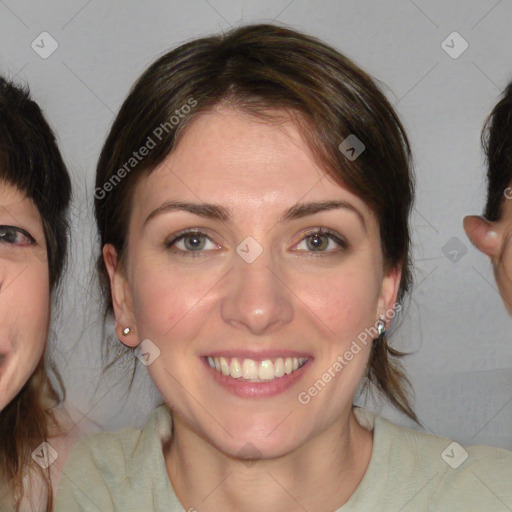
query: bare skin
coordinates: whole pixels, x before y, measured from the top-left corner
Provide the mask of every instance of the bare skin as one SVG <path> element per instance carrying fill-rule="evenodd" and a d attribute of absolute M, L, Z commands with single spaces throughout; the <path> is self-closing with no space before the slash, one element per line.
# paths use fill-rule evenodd
<path fill-rule="evenodd" d="M 45 349 L 50 317 L 49 275 L 44 234 L 39 213 L 33 202 L 13 186 L 3 183 L 0 186 L 0 375 L 0 411 L 4 408 L 17 394 L 33 373 Z"/>
<path fill-rule="evenodd" d="M 173 411 L 174 437 L 164 451 L 168 476 L 183 507 L 200 511 L 332 511 L 344 504 L 357 488 L 369 464 L 374 436 L 358 424 L 351 409 L 354 393 L 364 374 L 371 346 L 370 342 L 305 406 L 296 399 L 327 371 L 363 329 L 369 327 L 395 303 L 401 269 L 384 270 L 377 218 L 362 200 L 326 176 L 291 121 L 282 118 L 279 123 L 267 123 L 226 107 L 197 117 L 186 129 L 177 147 L 158 168 L 137 183 L 129 225 L 127 256 L 120 266 L 114 246 L 105 245 L 103 253 L 112 284 L 117 336 L 132 348 L 148 338 L 161 352 L 148 368 L 151 378 Z M 270 395 L 260 394 L 255 383 L 255 396 L 240 396 L 239 380 L 228 376 L 223 382 L 205 360 L 212 354 L 260 360 L 286 352 L 303 354 L 308 359 L 291 384 Z M 217 205 L 229 210 L 230 220 L 185 211 L 169 201 Z M 283 219 L 285 212 L 298 204 L 319 203 L 336 200 L 343 206 Z M 264 251 L 250 264 L 237 253 L 236 247 L 250 235 Z M 240 454 L 248 445 L 258 460 L 249 466 Z M 176 240 L 188 228 L 197 232 Z M 318 231 L 327 228 L 334 238 Z M 122 331 L 127 325 L 132 331 L 126 336 Z"/>

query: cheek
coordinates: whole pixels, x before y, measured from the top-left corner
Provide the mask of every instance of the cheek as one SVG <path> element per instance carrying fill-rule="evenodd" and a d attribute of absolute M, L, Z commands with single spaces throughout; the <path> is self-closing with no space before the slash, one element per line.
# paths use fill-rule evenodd
<path fill-rule="evenodd" d="M 0 398 L 4 403 L 8 403 L 30 377 L 34 371 L 43 354 L 45 349 L 49 325 L 50 305 L 50 297 L 47 266 L 38 266 L 34 264 L 22 271 L 19 267 L 13 272 L 4 268 L 0 278 L 2 285 L 0 292 L 0 342 L 12 355 L 10 362 L 4 372 L 3 379 L 0 380 Z"/>
<path fill-rule="evenodd" d="M 149 266 L 145 268 L 139 267 L 133 277 L 132 295 L 133 299 L 134 312 L 140 337 L 158 340 L 173 337 L 180 339 L 187 337 L 185 331 L 193 329 L 195 325 L 200 324 L 206 310 L 214 299 L 214 289 L 218 276 L 215 272 L 203 273 L 194 276 L 192 271 L 178 271 L 163 267 Z"/>
<path fill-rule="evenodd" d="M 25 338 L 27 338 L 26 342 L 30 344 L 32 338 L 38 339 L 45 338 L 49 324 L 50 308 L 50 294 L 48 269 L 44 262 L 38 261 L 25 264 L 21 266 L 6 267 L 0 276 L 0 313 L 3 319 L 2 325 L 14 328 Z M 43 336 L 33 335 L 40 332 Z"/>
<path fill-rule="evenodd" d="M 374 272 L 369 271 L 362 274 L 359 269 L 352 269 L 326 275 L 315 280 L 305 279 L 298 282 L 297 289 L 301 290 L 300 297 L 304 303 L 325 325 L 329 330 L 331 335 L 340 336 L 343 341 L 348 337 L 354 337 L 362 330 L 375 322 L 375 317 L 379 291 L 376 280 L 373 276 Z"/>
<path fill-rule="evenodd" d="M 28 345 L 33 341 L 39 347 L 43 349 L 46 342 L 49 326 L 51 302 L 47 268 L 43 266 L 39 271 L 35 270 L 27 274 L 22 282 L 18 283 L 13 283 L 13 295 L 11 304 L 16 304 L 16 310 L 20 314 L 15 316 L 19 323 L 20 330 L 27 339 Z"/>

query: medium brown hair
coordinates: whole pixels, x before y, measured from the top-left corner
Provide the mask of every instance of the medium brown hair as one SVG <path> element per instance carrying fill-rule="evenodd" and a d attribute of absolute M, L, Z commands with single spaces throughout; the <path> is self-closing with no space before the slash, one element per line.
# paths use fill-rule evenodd
<path fill-rule="evenodd" d="M 410 239 L 408 222 L 413 196 L 413 180 L 410 165 L 410 147 L 404 130 L 392 107 L 369 76 L 343 55 L 317 39 L 280 26 L 263 24 L 240 27 L 225 34 L 193 40 L 165 54 L 150 66 L 137 81 L 120 109 L 102 150 L 97 167 L 95 213 L 101 244 L 113 244 L 122 264 L 125 253 L 134 186 L 141 177 L 150 173 L 176 146 L 184 129 L 196 116 L 224 104 L 257 116 L 264 116 L 268 109 L 286 111 L 296 123 L 309 147 L 328 174 L 357 195 L 373 210 L 379 222 L 381 243 L 386 268 L 403 267 L 398 297 L 402 299 L 411 282 L 409 253 Z M 373 344 L 367 376 L 399 409 L 412 418 L 417 419 L 408 402 L 408 382 L 397 359 L 403 355 L 389 346 L 383 337 Z M 339 146 L 350 135 L 355 135 L 365 146 L 364 151 L 353 161 L 340 151 Z M 107 313 L 112 311 L 109 280 L 101 254 L 96 262 L 104 286 Z M 134 150 L 149 146 L 149 140 L 157 143 L 141 161 L 133 161 Z"/>
<path fill-rule="evenodd" d="M 59 282 L 65 263 L 67 247 L 68 227 L 66 214 L 70 199 L 71 187 L 70 179 L 57 145 L 54 135 L 38 105 L 30 97 L 29 90 L 0 77 L 0 179 L 14 186 L 32 200 L 40 214 L 45 237 L 48 264 L 50 291 L 54 292 Z M 32 451 L 48 438 L 50 428 L 57 425 L 50 409 L 64 399 L 64 389 L 59 375 L 51 363 L 43 355 L 32 375 L 15 397 L 0 412 L 0 474 L 7 479 L 10 491 L 16 498 L 17 508 L 24 494 L 23 478 L 31 468 L 42 480 L 47 492 L 46 510 L 52 510 L 53 498 L 49 472 L 34 462 L 31 455 Z M 59 385 L 58 391 L 48 377 L 47 366 L 52 369 Z"/>

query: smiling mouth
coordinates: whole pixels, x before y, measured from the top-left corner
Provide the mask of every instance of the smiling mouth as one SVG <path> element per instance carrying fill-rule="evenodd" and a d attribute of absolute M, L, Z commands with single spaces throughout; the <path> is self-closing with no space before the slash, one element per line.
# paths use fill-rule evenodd
<path fill-rule="evenodd" d="M 210 367 L 223 375 L 242 380 L 253 382 L 268 382 L 277 379 L 295 372 L 304 366 L 309 358 L 305 357 L 281 357 L 274 359 L 255 360 L 246 358 L 242 359 L 236 358 L 214 357 L 209 356 L 206 358 Z"/>

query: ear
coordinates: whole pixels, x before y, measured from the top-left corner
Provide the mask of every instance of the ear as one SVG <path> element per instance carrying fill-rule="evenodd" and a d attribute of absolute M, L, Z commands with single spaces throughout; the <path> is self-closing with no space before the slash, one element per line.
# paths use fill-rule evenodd
<path fill-rule="evenodd" d="M 483 253 L 492 258 L 498 257 L 500 253 L 502 239 L 499 227 L 496 223 L 490 222 L 479 216 L 466 216 L 463 221 L 463 226 L 467 236 L 474 246 Z"/>
<path fill-rule="evenodd" d="M 387 325 L 390 317 L 389 313 L 390 311 L 394 311 L 398 294 L 402 273 L 402 269 L 401 265 L 397 265 L 385 273 L 382 280 L 381 292 L 378 301 L 378 318 L 383 317 Z"/>
<path fill-rule="evenodd" d="M 112 244 L 105 244 L 103 248 L 103 256 L 109 277 L 115 318 L 115 329 L 118 339 L 124 344 L 130 347 L 135 347 L 139 345 L 139 338 L 137 332 L 133 310 L 131 292 L 125 275 L 119 263 L 117 252 Z M 131 328 L 129 334 L 124 334 L 123 330 L 127 327 Z"/>

